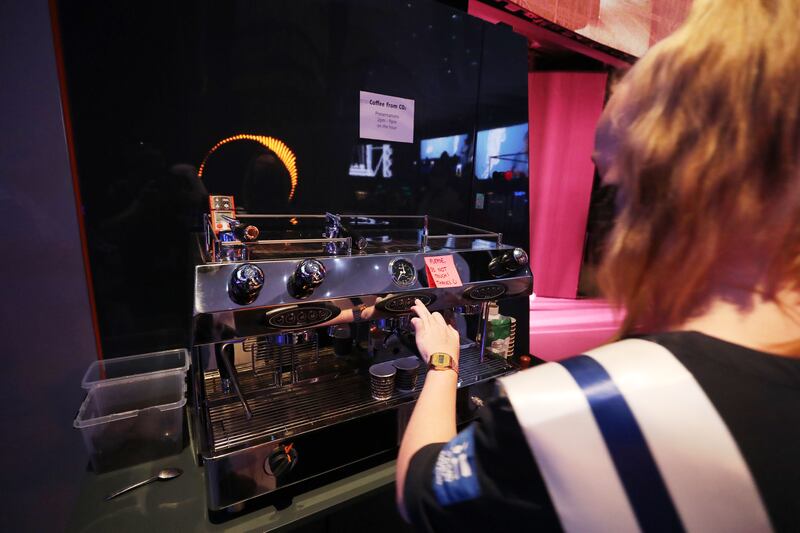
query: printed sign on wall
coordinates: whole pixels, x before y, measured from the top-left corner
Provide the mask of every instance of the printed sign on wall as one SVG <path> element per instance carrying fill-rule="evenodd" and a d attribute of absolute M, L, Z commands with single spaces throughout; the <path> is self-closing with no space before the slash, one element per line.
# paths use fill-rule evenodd
<path fill-rule="evenodd" d="M 414 100 L 364 91 L 360 91 L 360 138 L 408 143 L 413 143 L 414 125 Z"/>

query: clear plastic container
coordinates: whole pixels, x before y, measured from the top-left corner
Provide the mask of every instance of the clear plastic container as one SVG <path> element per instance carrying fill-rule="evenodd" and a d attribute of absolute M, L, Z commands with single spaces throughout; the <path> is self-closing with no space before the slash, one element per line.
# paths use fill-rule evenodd
<path fill-rule="evenodd" d="M 174 349 L 165 351 L 96 361 L 90 365 L 82 381 L 82 387 L 88 390 L 99 384 L 107 384 L 112 382 L 137 378 L 150 378 L 155 375 L 170 374 L 185 376 L 190 364 L 190 359 L 186 349 Z"/>
<path fill-rule="evenodd" d="M 82 387 L 88 391 L 73 424 L 81 433 L 95 472 L 102 472 L 151 460 L 168 455 L 179 453 L 183 445 L 183 422 L 186 399 L 186 373 L 191 363 L 186 349 L 175 349 L 161 352 L 96 361 L 90 365 L 82 381 Z"/>
<path fill-rule="evenodd" d="M 185 374 L 174 373 L 156 373 L 146 376 L 110 380 L 90 388 L 74 422 L 74 427 L 80 430 L 95 472 L 103 472 L 179 453 L 183 445 L 183 423 L 186 394 Z"/>

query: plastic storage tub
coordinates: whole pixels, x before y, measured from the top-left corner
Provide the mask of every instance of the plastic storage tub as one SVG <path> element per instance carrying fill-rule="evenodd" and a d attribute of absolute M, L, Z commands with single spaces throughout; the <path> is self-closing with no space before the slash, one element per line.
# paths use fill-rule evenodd
<path fill-rule="evenodd" d="M 99 384 L 107 384 L 112 382 L 137 378 L 150 378 L 155 375 L 172 374 L 185 376 L 190 364 L 188 353 L 185 349 L 174 349 L 165 351 L 96 361 L 90 365 L 82 381 L 82 387 L 88 390 Z"/>
<path fill-rule="evenodd" d="M 84 379 L 84 385 L 91 382 L 86 398 L 82 404 L 74 422 L 74 427 L 80 430 L 95 472 L 103 472 L 179 453 L 183 446 L 183 423 L 187 389 L 185 379 L 188 362 L 186 350 L 174 350 L 182 355 L 184 362 L 170 369 L 159 368 L 159 359 L 164 353 L 130 357 L 93 363 Z M 154 371 L 137 373 L 135 369 L 142 370 L 149 366 Z M 173 354 L 167 358 L 175 358 L 176 365 L 180 356 Z M 98 379 L 89 379 L 92 375 Z"/>

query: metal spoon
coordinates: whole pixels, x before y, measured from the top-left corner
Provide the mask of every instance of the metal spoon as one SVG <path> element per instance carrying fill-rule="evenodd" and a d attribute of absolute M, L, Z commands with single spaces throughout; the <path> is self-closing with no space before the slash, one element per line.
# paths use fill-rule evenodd
<path fill-rule="evenodd" d="M 108 501 L 122 494 L 139 487 L 155 481 L 166 481 L 180 476 L 183 472 L 180 468 L 167 468 L 159 471 L 156 476 L 134 484 L 124 488 L 105 497 L 104 501 Z"/>

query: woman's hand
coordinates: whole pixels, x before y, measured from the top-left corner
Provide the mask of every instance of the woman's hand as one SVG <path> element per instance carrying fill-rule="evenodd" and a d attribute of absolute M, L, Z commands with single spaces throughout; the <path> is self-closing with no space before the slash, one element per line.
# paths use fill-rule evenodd
<path fill-rule="evenodd" d="M 452 326 L 448 325 L 442 315 L 437 312 L 431 314 L 421 301 L 417 299 L 412 309 L 417 316 L 410 320 L 415 330 L 416 344 L 423 359 L 427 364 L 431 355 L 438 352 L 443 352 L 451 356 L 457 365 L 459 354 L 459 334 Z"/>
<path fill-rule="evenodd" d="M 392 295 L 388 295 L 385 297 L 377 297 L 373 305 L 366 306 L 361 313 L 361 320 L 365 321 L 374 319 L 379 313 L 377 309 L 377 305 L 383 300 L 387 298 Z"/>

